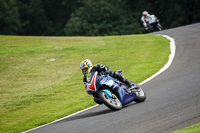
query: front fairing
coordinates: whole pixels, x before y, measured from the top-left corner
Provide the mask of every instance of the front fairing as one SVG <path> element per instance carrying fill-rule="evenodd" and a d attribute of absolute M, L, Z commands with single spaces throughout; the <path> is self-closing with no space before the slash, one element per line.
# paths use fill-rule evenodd
<path fill-rule="evenodd" d="M 113 77 L 102 75 L 104 76 L 100 76 L 98 72 L 96 71 L 97 72 L 92 72 L 85 78 L 87 78 L 87 82 L 86 87 L 87 85 L 88 90 L 92 91 L 96 91 L 102 88 L 102 86 L 114 89 L 116 86 L 120 84 L 120 83 L 117 79 L 111 78 Z"/>
<path fill-rule="evenodd" d="M 136 95 L 133 91 L 130 95 L 126 90 L 127 89 L 125 85 L 121 85 L 121 84 L 118 80 L 113 78 L 109 76 L 100 76 L 99 77 L 98 72 L 93 72 L 87 76 L 88 83 L 87 84 L 87 88 L 95 94 L 97 91 L 97 93 L 105 89 L 107 89 L 111 91 L 113 93 L 118 97 L 122 104 L 123 105 L 124 105 L 131 102 L 136 98 Z"/>
<path fill-rule="evenodd" d="M 153 16 L 151 17 L 150 17 L 149 22 L 150 26 L 152 24 L 154 24 L 158 22 L 157 17 Z"/>
<path fill-rule="evenodd" d="M 93 72 L 89 74 L 86 78 L 87 82 L 86 87 L 87 85 L 87 90 L 89 91 L 96 92 L 98 87 L 99 80 L 100 76 L 99 76 L 97 71 L 95 72 Z"/>
<path fill-rule="evenodd" d="M 110 88 L 108 89 L 118 97 L 122 104 L 123 105 L 127 104 L 131 102 L 136 98 L 136 95 L 133 91 L 130 95 L 126 90 L 127 88 L 126 86 L 121 84 L 118 80 L 113 78 L 109 76 L 103 76 L 105 77 L 101 77 L 99 80 L 100 84 L 99 82 L 99 88 L 97 89 L 101 90 L 102 88 L 106 89 Z"/>

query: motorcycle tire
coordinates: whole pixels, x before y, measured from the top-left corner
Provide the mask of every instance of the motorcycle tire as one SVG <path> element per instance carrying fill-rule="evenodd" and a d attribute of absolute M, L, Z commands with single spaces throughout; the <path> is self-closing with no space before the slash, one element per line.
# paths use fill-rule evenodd
<path fill-rule="evenodd" d="M 160 32 L 161 30 L 162 32 L 163 28 L 158 22 L 157 27 Z"/>
<path fill-rule="evenodd" d="M 102 91 L 101 93 L 100 91 L 99 98 L 106 106 L 112 110 L 116 111 L 121 110 L 122 106 L 121 102 L 120 101 L 117 97 L 118 96 L 116 96 L 113 94 L 112 93 L 113 97 L 112 98 L 108 96 L 108 94 L 107 93 Z"/>
<path fill-rule="evenodd" d="M 140 103 L 145 101 L 146 99 L 146 94 L 140 87 L 140 91 L 134 93 L 136 93 L 136 98 L 134 100 L 135 102 Z"/>

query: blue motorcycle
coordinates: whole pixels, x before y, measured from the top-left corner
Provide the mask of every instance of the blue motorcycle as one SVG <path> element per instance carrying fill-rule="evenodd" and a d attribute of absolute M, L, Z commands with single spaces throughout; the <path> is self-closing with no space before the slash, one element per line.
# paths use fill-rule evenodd
<path fill-rule="evenodd" d="M 144 102 L 146 98 L 146 94 L 145 93 L 140 86 L 133 82 L 132 81 L 133 86 L 130 88 L 129 88 L 123 83 L 118 80 L 113 78 L 108 75 L 102 75 L 95 71 L 96 72 L 91 72 L 87 77 L 87 81 L 88 81 L 86 85 L 87 89 L 87 91 L 90 91 L 93 96 L 99 99 L 101 103 L 102 103 L 112 110 L 116 111 L 119 110 L 125 105 L 133 101 L 138 103 L 143 102 Z M 119 73 L 122 74 L 122 70 L 119 71 Z"/>
<path fill-rule="evenodd" d="M 163 30 L 163 29 L 160 23 L 159 24 L 159 19 L 157 19 L 157 17 L 153 15 L 152 14 L 149 18 L 148 25 L 148 32 L 160 31 Z"/>

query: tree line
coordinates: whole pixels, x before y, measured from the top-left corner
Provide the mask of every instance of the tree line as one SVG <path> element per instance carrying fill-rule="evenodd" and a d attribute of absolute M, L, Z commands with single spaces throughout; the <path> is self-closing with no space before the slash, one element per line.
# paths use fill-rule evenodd
<path fill-rule="evenodd" d="M 143 33 L 145 32 L 140 19 L 144 10 L 146 10 L 151 14 L 153 14 L 160 18 L 161 25 L 166 29 L 193 23 L 200 22 L 200 1 L 198 0 L 129 0 L 0 0 L 0 35 L 27 35 L 50 36 L 95 36 L 114 35 L 137 34 Z"/>

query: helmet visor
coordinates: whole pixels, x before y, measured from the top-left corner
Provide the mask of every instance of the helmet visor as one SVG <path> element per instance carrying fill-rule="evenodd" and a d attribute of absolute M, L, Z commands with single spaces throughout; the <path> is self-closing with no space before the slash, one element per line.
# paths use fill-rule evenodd
<path fill-rule="evenodd" d="M 82 73 L 85 75 L 87 73 L 88 69 L 88 67 L 86 67 L 82 69 Z"/>

